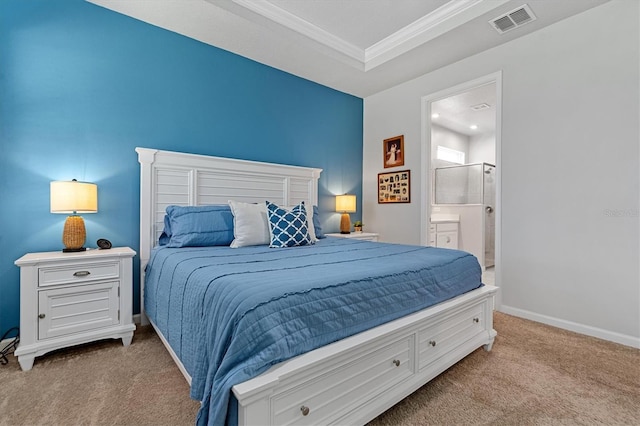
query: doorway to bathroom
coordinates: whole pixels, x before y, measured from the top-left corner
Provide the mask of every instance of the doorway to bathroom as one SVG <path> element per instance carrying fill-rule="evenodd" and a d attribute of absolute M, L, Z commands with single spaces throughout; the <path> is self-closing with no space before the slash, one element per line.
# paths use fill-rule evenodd
<path fill-rule="evenodd" d="M 422 195 L 422 244 L 463 250 L 475 254 L 482 268 L 484 284 L 500 285 L 500 201 L 501 173 L 500 160 L 501 74 L 497 73 L 459 85 L 423 98 L 423 186 L 426 190 Z"/>

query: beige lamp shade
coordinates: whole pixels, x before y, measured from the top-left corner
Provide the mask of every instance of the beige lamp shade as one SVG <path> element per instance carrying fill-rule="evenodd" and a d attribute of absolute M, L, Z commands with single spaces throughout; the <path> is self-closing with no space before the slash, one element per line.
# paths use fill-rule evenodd
<path fill-rule="evenodd" d="M 50 209 L 51 213 L 64 213 L 68 214 L 81 213 L 94 213 L 98 211 L 97 206 L 97 185 L 92 183 L 74 181 L 54 181 L 50 183 Z"/>
<path fill-rule="evenodd" d="M 93 213 L 97 212 L 97 184 L 74 181 L 54 181 L 50 183 L 50 209 L 51 213 L 63 213 L 70 214 L 65 221 L 62 240 L 65 246 L 62 252 L 77 252 L 87 250 L 83 246 L 86 239 L 86 231 L 83 218 L 76 213 Z"/>
<path fill-rule="evenodd" d="M 344 194 L 346 195 L 336 195 L 336 212 L 345 213 L 352 213 L 356 212 L 356 196 L 354 195 Z"/>

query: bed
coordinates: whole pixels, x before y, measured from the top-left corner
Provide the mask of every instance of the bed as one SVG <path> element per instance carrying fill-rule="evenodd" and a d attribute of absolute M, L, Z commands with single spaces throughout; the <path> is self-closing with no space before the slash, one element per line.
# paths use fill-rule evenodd
<path fill-rule="evenodd" d="M 297 248 L 271 249 L 266 246 L 231 247 L 157 247 L 165 226 L 165 213 L 169 206 L 222 206 L 232 199 L 248 203 L 272 202 L 284 206 L 317 205 L 317 184 L 322 170 L 137 148 L 141 170 L 141 219 L 142 321 L 151 323 L 191 386 L 191 396 L 202 401 L 197 424 L 364 424 L 479 347 L 490 350 L 496 334 L 492 327 L 493 298 L 497 289 L 480 284 L 480 268 L 474 256 L 459 251 L 331 238 Z M 426 288 L 425 281 L 433 281 L 437 285 Z"/>

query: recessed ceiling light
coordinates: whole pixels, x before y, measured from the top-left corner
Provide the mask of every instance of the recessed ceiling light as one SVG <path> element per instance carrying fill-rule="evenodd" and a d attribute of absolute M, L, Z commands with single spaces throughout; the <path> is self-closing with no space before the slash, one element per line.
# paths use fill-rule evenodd
<path fill-rule="evenodd" d="M 470 129 L 474 130 L 478 129 L 478 126 L 474 124 L 472 125 L 470 125 Z"/>
<path fill-rule="evenodd" d="M 433 113 L 432 116 L 432 118 L 436 119 L 439 118 L 440 115 L 437 113 Z"/>

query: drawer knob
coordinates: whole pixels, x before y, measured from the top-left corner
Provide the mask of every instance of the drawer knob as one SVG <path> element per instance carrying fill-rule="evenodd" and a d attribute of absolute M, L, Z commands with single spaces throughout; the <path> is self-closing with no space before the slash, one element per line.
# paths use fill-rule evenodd
<path fill-rule="evenodd" d="M 73 274 L 76 277 L 84 277 L 90 275 L 90 271 L 78 271 Z"/>
<path fill-rule="evenodd" d="M 477 318 L 473 318 L 473 322 L 475 323 L 479 323 L 479 318 L 475 317 Z"/>
<path fill-rule="evenodd" d="M 436 341 L 432 340 L 430 342 L 429 340 L 429 345 L 431 345 L 433 347 L 437 346 L 436 345 Z"/>
<path fill-rule="evenodd" d="M 396 367 L 399 367 L 401 362 L 399 361 L 401 360 L 394 359 L 393 361 L 393 365 L 394 363 Z"/>
<path fill-rule="evenodd" d="M 303 405 L 300 409 L 304 417 L 308 415 L 310 411 L 309 407 Z"/>
<path fill-rule="evenodd" d="M 42 313 L 37 316 L 41 319 L 44 319 L 45 318 L 45 314 L 43 313 Z"/>

